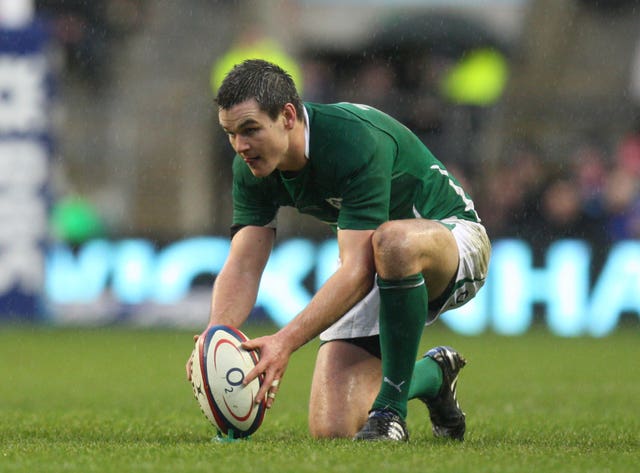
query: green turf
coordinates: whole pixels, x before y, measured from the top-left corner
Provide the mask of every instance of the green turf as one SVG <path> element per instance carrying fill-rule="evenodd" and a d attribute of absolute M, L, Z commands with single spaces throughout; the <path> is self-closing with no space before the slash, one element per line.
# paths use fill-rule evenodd
<path fill-rule="evenodd" d="M 486 335 L 471 338 L 456 336 L 441 328 L 427 330 L 422 347 L 451 342 L 470 359 L 460 379 L 459 396 L 468 417 L 468 434 L 464 444 L 436 441 L 432 436 L 424 409 L 417 401 L 410 402 L 409 425 L 412 440 L 407 444 L 367 444 L 348 440 L 316 441 L 309 438 L 306 428 L 307 397 L 316 346 L 314 342 L 293 356 L 275 407 L 268 413 L 261 428 L 250 440 L 223 444 L 210 441 L 214 432 L 202 415 L 184 377 L 184 363 L 191 348 L 191 332 L 112 329 L 82 330 L 0 326 L 0 472 L 254 472 L 460 472 L 637 472 L 640 467 L 640 334 L 635 327 L 603 339 L 559 339 L 538 330 L 518 339 Z M 248 334 L 254 337 L 260 330 L 248 329 Z"/>

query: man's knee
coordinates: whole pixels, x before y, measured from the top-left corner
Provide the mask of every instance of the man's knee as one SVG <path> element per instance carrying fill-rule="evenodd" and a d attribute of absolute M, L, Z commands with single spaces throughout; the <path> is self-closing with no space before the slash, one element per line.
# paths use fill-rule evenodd
<path fill-rule="evenodd" d="M 451 265 L 457 266 L 458 252 L 457 245 L 452 233 L 445 227 L 437 222 L 424 219 L 412 219 L 389 221 L 384 223 L 375 231 L 372 237 L 372 245 L 377 274 L 383 278 L 396 279 L 403 278 L 420 272 L 441 271 L 443 267 L 447 266 L 447 275 Z"/>
<path fill-rule="evenodd" d="M 377 273 L 383 277 L 393 277 L 391 272 L 409 264 L 412 258 L 411 253 L 412 249 L 409 243 L 406 233 L 398 221 L 390 221 L 382 224 L 374 233 L 372 237 L 372 245 L 375 261 Z"/>

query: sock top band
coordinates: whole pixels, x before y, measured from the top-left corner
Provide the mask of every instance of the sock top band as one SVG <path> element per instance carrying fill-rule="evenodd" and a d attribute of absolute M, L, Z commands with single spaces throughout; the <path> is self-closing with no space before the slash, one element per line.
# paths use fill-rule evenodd
<path fill-rule="evenodd" d="M 409 276 L 405 278 L 393 280 L 384 279 L 378 276 L 377 277 L 377 284 L 380 289 L 412 288 L 417 287 L 424 285 L 424 279 L 421 273 L 417 273 L 417 274 Z"/>

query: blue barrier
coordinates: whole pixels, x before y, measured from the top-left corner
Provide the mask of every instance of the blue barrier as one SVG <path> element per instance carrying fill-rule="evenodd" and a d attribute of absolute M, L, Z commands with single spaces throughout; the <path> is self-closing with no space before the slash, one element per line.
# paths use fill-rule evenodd
<path fill-rule="evenodd" d="M 472 335 L 490 330 L 507 335 L 518 335 L 527 331 L 533 323 L 535 306 L 540 303 L 546 307 L 545 321 L 550 331 L 560 336 L 605 336 L 615 329 L 622 315 L 628 312 L 640 313 L 640 241 L 619 242 L 611 247 L 603 268 L 591 288 L 592 270 L 590 247 L 582 240 L 558 240 L 546 250 L 543 266 L 534 266 L 533 250 L 529 244 L 521 240 L 505 239 L 494 242 L 489 278 L 477 297 L 461 308 L 444 314 L 442 321 L 457 332 Z M 174 305 L 188 296 L 197 278 L 203 275 L 215 276 L 221 270 L 229 251 L 229 239 L 218 237 L 197 237 L 176 242 L 158 250 L 150 241 L 138 239 L 118 241 L 94 240 L 85 244 L 75 252 L 65 246 L 52 247 L 47 260 L 46 299 L 60 311 L 68 304 L 89 304 L 108 292 L 118 303 L 131 306 L 146 303 Z M 285 325 L 310 301 L 313 294 L 337 267 L 338 249 L 335 239 L 317 243 L 307 239 L 290 239 L 276 246 L 267 265 L 261 283 L 257 303 L 277 325 Z M 202 313 L 205 318 L 209 306 L 202 306 Z"/>
<path fill-rule="evenodd" d="M 41 298 L 44 281 L 44 264 L 48 231 L 48 209 L 51 201 L 49 193 L 49 164 L 52 144 L 49 115 L 51 91 L 51 76 L 45 50 L 48 40 L 47 30 L 42 23 L 36 21 L 20 29 L 0 29 L 0 281 L 0 318 L 9 317 L 34 318 L 41 309 Z"/>

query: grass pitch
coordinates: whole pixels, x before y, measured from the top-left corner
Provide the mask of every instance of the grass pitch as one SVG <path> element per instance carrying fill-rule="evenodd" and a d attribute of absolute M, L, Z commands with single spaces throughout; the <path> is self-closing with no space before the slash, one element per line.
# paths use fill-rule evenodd
<path fill-rule="evenodd" d="M 0 326 L 0 472 L 279 472 L 523 472 L 637 472 L 640 465 L 640 334 L 635 326 L 603 339 L 559 339 L 539 329 L 517 339 L 486 335 L 471 338 L 454 335 L 440 326 L 428 329 L 423 337 L 423 349 L 439 344 L 452 344 L 470 360 L 460 377 L 459 398 L 468 418 L 466 442 L 461 443 L 434 440 L 425 410 L 419 402 L 411 401 L 408 421 L 411 438 L 408 444 L 358 443 L 347 440 L 318 441 L 310 439 L 306 427 L 307 403 L 316 345 L 312 343 L 293 356 L 276 403 L 252 439 L 230 443 L 212 442 L 214 433 L 197 406 L 184 375 L 184 364 L 192 346 L 192 332 L 157 330 L 97 329 L 93 330 Z M 265 332 L 265 328 L 247 328 L 249 337 Z"/>

